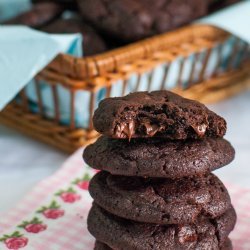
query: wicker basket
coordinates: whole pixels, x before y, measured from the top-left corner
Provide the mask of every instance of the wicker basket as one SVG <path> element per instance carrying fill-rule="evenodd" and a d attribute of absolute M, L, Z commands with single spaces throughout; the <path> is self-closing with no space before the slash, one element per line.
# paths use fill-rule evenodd
<path fill-rule="evenodd" d="M 151 90 L 154 72 L 159 65 L 164 65 L 164 73 L 160 82 L 159 89 L 166 89 L 170 87 L 166 84 L 171 64 L 179 59 L 177 86 L 172 90 L 182 95 L 208 103 L 220 100 L 244 90 L 250 86 L 250 72 L 249 47 L 246 43 L 242 48 L 242 42 L 238 39 L 234 44 L 226 65 L 221 69 L 221 45 L 229 38 L 230 34 L 215 27 L 203 25 L 193 25 L 165 34 L 161 35 L 95 56 L 83 58 L 77 58 L 63 54 L 59 55 L 54 61 L 38 74 L 33 84 L 36 90 L 37 104 L 36 111 L 32 110 L 25 89 L 19 93 L 19 98 L 8 105 L 0 115 L 0 121 L 5 124 L 33 137 L 59 148 L 67 152 L 72 152 L 81 146 L 94 140 L 98 135 L 93 129 L 91 120 L 96 104 L 96 93 L 101 89 L 105 89 L 105 97 L 110 97 L 113 88 L 118 82 L 122 84 L 119 95 L 124 95 L 130 78 L 136 74 L 137 78 L 133 91 L 140 90 L 141 79 L 143 75 L 147 74 L 147 83 L 146 90 Z M 83 108 L 88 117 L 88 124 L 83 126 L 75 123 L 75 100 L 77 92 L 82 90 L 87 91 L 90 96 L 88 107 Z M 70 116 L 69 123 L 63 126 L 60 117 L 60 97 L 57 90 L 61 85 L 69 91 L 70 100 L 69 104 Z M 44 104 L 40 87 L 41 81 L 45 81 L 51 89 L 53 100 L 54 112 L 53 117 L 48 118 L 44 112 Z M 217 55 L 216 67 L 208 75 L 206 71 L 212 52 L 216 47 Z M 190 55 L 194 57 L 185 85 L 182 80 L 183 73 L 187 59 Z M 235 62 L 240 48 L 243 56 L 237 66 Z M 202 64 L 198 57 L 203 54 Z M 197 63 L 200 67 L 197 74 Z"/>

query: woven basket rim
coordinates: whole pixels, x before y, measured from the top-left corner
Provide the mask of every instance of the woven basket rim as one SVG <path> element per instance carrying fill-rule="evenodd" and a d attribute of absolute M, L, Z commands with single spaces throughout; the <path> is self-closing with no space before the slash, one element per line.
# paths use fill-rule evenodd
<path fill-rule="evenodd" d="M 119 66 L 131 63 L 134 60 L 140 60 L 151 56 L 155 53 L 172 47 L 178 45 L 189 42 L 195 39 L 212 40 L 218 40 L 218 42 L 227 38 L 230 33 L 215 26 L 204 24 L 192 24 L 175 30 L 151 37 L 140 41 L 117 48 L 92 56 L 82 57 L 78 57 L 66 54 L 59 54 L 41 73 L 44 77 L 49 72 L 77 80 L 85 80 L 89 78 L 105 75 L 106 72 L 111 72 L 117 69 Z"/>

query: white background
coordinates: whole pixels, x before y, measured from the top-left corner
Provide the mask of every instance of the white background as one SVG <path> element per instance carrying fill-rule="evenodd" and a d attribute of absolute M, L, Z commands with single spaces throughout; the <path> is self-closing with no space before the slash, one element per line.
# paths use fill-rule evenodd
<path fill-rule="evenodd" d="M 12 207 L 38 182 L 56 171 L 68 156 L 51 147 L 20 134 L 3 126 L 0 126 L 0 212 L 6 211 Z M 236 157 L 233 163 L 215 172 L 224 181 L 237 185 L 250 188 L 250 92 L 246 92 L 228 100 L 210 106 L 211 109 L 226 118 L 228 125 L 228 131 L 226 137 L 232 143 L 236 150 Z"/>

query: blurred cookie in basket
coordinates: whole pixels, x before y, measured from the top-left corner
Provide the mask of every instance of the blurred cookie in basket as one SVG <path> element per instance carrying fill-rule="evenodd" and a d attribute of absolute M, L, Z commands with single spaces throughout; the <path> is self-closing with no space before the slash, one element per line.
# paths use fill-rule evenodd
<path fill-rule="evenodd" d="M 132 0 L 119 0 L 115 1 L 111 0 L 78 0 L 79 9 L 82 15 L 82 17 L 90 22 L 99 30 L 122 40 L 130 42 L 170 30 L 185 24 L 207 13 L 207 0 L 202 1 L 194 0 L 185 1 L 181 0 L 172 1 L 166 0 L 158 0 L 153 3 L 149 0 L 140 0 L 136 1 Z"/>
<path fill-rule="evenodd" d="M 210 0 L 209 11 L 210 12 L 212 12 L 220 9 L 231 5 L 239 2 L 243 0 Z"/>
<path fill-rule="evenodd" d="M 48 3 L 42 3 L 34 5 L 29 11 L 24 12 L 13 18 L 4 22 L 4 24 L 15 25 L 25 25 L 34 28 L 39 28 L 49 23 L 57 18 L 61 15 L 64 10 L 61 6 L 54 3 L 50 3 L 46 2 Z"/>
<path fill-rule="evenodd" d="M 129 0 L 108 1 L 100 0 L 89 0 L 83 1 L 79 0 L 78 2 L 80 11 L 83 18 L 87 20 L 95 26 L 99 30 L 106 33 L 119 39 L 133 41 L 149 35 L 151 30 L 153 19 L 150 13 L 139 1 Z"/>
<path fill-rule="evenodd" d="M 74 10 L 78 8 L 77 7 L 76 0 L 32 0 L 32 3 L 36 4 L 37 3 L 49 3 L 47 2 L 52 3 L 50 2 L 58 4 L 62 6 L 66 9 Z"/>
<path fill-rule="evenodd" d="M 207 10 L 208 4 L 207 0 L 200 1 L 198 0 L 186 0 L 188 1 L 178 0 L 173 1 L 165 0 L 158 0 L 155 2 L 159 3 L 152 9 L 152 2 L 149 0 L 140 0 L 153 15 L 154 21 L 152 28 L 154 34 L 162 33 L 179 27 L 189 23 L 194 20 L 198 18 L 207 14 Z"/>
<path fill-rule="evenodd" d="M 77 17 L 73 17 L 69 19 L 64 19 L 60 18 L 56 20 L 48 25 L 42 28 L 41 30 L 49 33 L 63 33 L 67 34 L 76 33 L 81 33 L 83 36 L 83 50 L 84 56 L 86 56 L 100 53 L 107 50 L 107 47 L 105 42 L 103 39 L 94 29 L 79 18 Z"/>

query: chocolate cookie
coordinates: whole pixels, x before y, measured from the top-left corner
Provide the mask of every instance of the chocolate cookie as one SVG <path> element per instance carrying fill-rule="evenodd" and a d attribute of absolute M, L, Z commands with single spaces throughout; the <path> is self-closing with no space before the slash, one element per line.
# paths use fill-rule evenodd
<path fill-rule="evenodd" d="M 108 49 L 104 41 L 99 34 L 97 34 L 95 30 L 90 26 L 80 19 L 75 17 L 76 18 L 64 19 L 58 19 L 47 26 L 43 27 L 42 30 L 49 33 L 62 33 L 67 34 L 76 33 L 80 33 L 84 36 L 83 43 L 83 48 L 84 56 L 87 56 L 100 53 Z"/>
<path fill-rule="evenodd" d="M 34 28 L 39 28 L 49 23 L 61 15 L 63 11 L 62 7 L 56 4 L 52 3 L 41 3 L 33 6 L 31 10 L 25 12 L 3 23 L 12 25 L 16 24 L 25 25 Z"/>
<path fill-rule="evenodd" d="M 95 242 L 94 250 L 112 250 L 110 247 L 103 243 L 98 241 Z"/>
<path fill-rule="evenodd" d="M 120 217 L 136 221 L 143 222 L 161 224 L 187 224 L 194 223 L 198 217 L 203 215 L 209 218 L 215 218 L 221 215 L 230 208 L 231 204 L 229 195 L 225 187 L 222 183 L 215 175 L 211 174 L 209 176 L 201 178 L 185 178 L 176 180 L 166 179 L 156 179 L 133 177 L 113 176 L 106 172 L 102 171 L 95 175 L 91 181 L 89 191 L 92 197 L 97 204 L 109 212 Z"/>
<path fill-rule="evenodd" d="M 187 176 L 203 175 L 209 173 L 214 170 L 228 164 L 233 160 L 235 152 L 230 143 L 224 139 L 220 138 L 207 138 L 203 140 L 172 141 L 164 140 L 158 138 L 138 139 L 134 139 L 130 141 L 124 140 L 117 140 L 102 136 L 93 144 L 87 146 L 83 154 L 84 161 L 93 168 L 107 171 L 115 175 L 134 176 L 150 177 L 179 178 Z"/>
<path fill-rule="evenodd" d="M 112 250 L 109 246 L 101 242 L 97 241 L 96 241 L 94 250 Z M 225 242 L 220 248 L 220 250 L 231 250 L 233 249 L 232 244 L 230 239 L 228 238 Z M 200 250 L 210 250 L 212 249 L 200 248 Z M 117 249 L 117 248 L 114 250 L 119 250 L 121 249 Z"/>
<path fill-rule="evenodd" d="M 218 237 L 217 235 L 229 235 L 234 226 L 236 219 L 236 215 L 233 207 L 221 216 L 226 218 L 225 220 L 218 218 L 219 219 L 210 220 L 206 218 L 200 218 L 195 224 L 185 225 L 167 225 L 163 226 L 152 224 L 140 223 L 122 219 L 111 214 L 94 204 L 88 216 L 88 228 L 90 232 L 97 240 L 106 244 L 112 249 L 127 250 L 149 250 L 156 249 L 160 250 L 193 249 L 208 249 L 219 250 L 227 240 L 227 237 L 225 238 Z M 223 221 L 225 224 L 217 226 L 217 220 Z"/>
<path fill-rule="evenodd" d="M 193 138 L 195 139 L 207 137 L 223 137 L 226 132 L 226 122 L 224 119 L 208 109 L 205 105 L 193 100 L 186 99 L 169 91 L 155 91 L 153 92 L 138 92 L 130 94 L 124 97 L 108 98 L 100 102 L 98 109 L 94 112 L 93 122 L 95 129 L 102 134 L 115 138 L 123 138 L 150 137 L 157 136 L 172 139 L 182 139 Z"/>
<path fill-rule="evenodd" d="M 131 42 L 170 30 L 185 24 L 207 13 L 207 0 L 199 1 L 201 0 L 191 0 L 187 1 L 179 0 L 172 1 L 166 0 L 156 0 L 153 5 L 151 0 L 115 0 L 117 1 L 109 0 L 78 0 L 79 9 L 83 18 L 84 18 L 102 32 L 127 42 Z"/>

